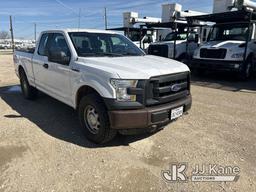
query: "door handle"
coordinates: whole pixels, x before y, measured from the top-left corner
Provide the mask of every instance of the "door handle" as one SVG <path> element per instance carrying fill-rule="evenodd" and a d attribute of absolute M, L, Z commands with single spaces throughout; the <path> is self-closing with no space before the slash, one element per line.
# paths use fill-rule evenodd
<path fill-rule="evenodd" d="M 72 71 L 76 72 L 80 72 L 80 70 L 79 69 L 71 68 Z"/>
<path fill-rule="evenodd" d="M 49 68 L 49 65 L 47 64 L 43 64 L 43 67 L 47 69 Z"/>

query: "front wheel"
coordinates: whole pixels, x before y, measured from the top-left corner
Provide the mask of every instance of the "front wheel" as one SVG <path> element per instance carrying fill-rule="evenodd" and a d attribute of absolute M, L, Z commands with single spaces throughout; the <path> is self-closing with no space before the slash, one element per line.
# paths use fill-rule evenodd
<path fill-rule="evenodd" d="M 110 125 L 107 111 L 105 106 L 103 102 L 99 96 L 95 94 L 90 94 L 83 97 L 80 102 L 79 107 L 78 113 L 80 122 L 82 129 L 85 134 L 86 137 L 91 141 L 98 144 L 102 143 L 106 143 L 114 138 L 117 132 L 116 130 L 110 128 Z"/>
<path fill-rule="evenodd" d="M 252 59 L 248 59 L 248 61 L 247 61 L 239 75 L 239 79 L 242 80 L 247 80 L 251 77 L 252 71 Z"/>

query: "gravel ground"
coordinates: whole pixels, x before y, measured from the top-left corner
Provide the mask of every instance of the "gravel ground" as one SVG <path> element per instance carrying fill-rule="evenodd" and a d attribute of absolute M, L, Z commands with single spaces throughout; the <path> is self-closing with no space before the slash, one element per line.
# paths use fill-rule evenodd
<path fill-rule="evenodd" d="M 131 136 L 124 136 L 118 135 L 114 141 L 105 146 L 97 146 L 87 141 L 80 131 L 76 113 L 69 107 L 43 94 L 34 102 L 23 100 L 17 78 L 14 73 L 12 61 L 12 55 L 6 55 L 0 54 L 0 178 L 0 191 L 16 192 L 25 191 L 139 191 L 176 191 L 180 192 L 203 191 L 234 191 L 251 192 L 256 191 L 256 100 L 256 80 L 241 83 L 223 76 L 221 81 L 209 75 L 207 77 L 193 78 L 192 92 L 193 96 L 193 106 L 190 112 L 161 131 L 153 135 Z M 187 175 L 191 175 L 192 169 L 197 164 L 216 164 L 224 166 L 238 166 L 240 170 L 240 179 L 236 182 L 195 182 L 179 183 L 175 182 L 167 183 L 161 178 L 161 171 L 169 169 L 170 164 L 176 162 L 186 162 L 188 166 Z"/>

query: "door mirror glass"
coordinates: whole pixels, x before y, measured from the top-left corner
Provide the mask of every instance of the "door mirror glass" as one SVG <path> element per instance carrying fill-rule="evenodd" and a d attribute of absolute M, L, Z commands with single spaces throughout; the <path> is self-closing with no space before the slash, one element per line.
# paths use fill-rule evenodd
<path fill-rule="evenodd" d="M 145 44 L 146 43 L 152 43 L 153 41 L 152 36 L 145 36 L 143 39 L 143 43 Z"/>
<path fill-rule="evenodd" d="M 51 62 L 59 63 L 64 65 L 68 65 L 70 61 L 70 56 L 66 55 L 67 54 L 63 51 L 59 50 L 50 50 L 49 53 L 48 60 Z"/>
<path fill-rule="evenodd" d="M 194 34 L 190 34 L 188 37 L 188 42 L 195 42 L 195 35 Z"/>
<path fill-rule="evenodd" d="M 188 37 L 188 42 L 193 42 L 198 43 L 199 39 L 199 38 L 198 34 L 190 34 Z"/>

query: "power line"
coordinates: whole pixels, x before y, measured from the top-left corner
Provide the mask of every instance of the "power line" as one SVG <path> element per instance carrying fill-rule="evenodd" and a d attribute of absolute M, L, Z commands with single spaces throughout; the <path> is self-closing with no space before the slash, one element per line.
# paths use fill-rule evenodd
<path fill-rule="evenodd" d="M 70 10 L 75 14 L 78 16 L 80 15 L 78 14 L 77 14 L 76 10 L 68 6 L 61 1 L 59 0 L 55 0 L 56 2 L 65 8 L 69 9 Z"/>

